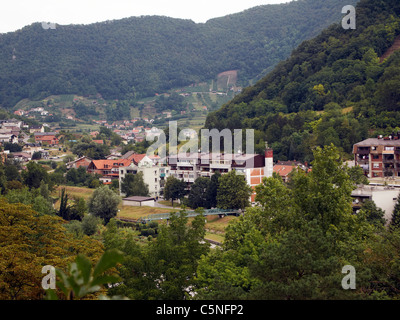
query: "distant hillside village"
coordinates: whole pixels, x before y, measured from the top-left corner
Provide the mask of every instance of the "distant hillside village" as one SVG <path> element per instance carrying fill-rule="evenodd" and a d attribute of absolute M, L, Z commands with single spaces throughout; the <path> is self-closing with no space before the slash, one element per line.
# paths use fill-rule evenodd
<path fill-rule="evenodd" d="M 210 177 L 217 172 L 224 174 L 234 170 L 245 178 L 247 184 L 253 188 L 262 182 L 263 177 L 270 177 L 274 174 L 279 175 L 283 181 L 288 182 L 292 171 L 297 167 L 307 172 L 312 169 L 308 164 L 297 161 L 273 161 L 273 149 L 266 147 L 264 155 L 256 154 L 211 154 L 201 153 L 191 154 L 183 153 L 163 159 L 156 155 L 148 156 L 145 152 L 139 153 L 132 151 L 121 153 L 121 149 L 115 148 L 100 159 L 94 159 L 88 156 L 80 156 L 67 152 L 66 143 L 73 140 L 66 140 L 63 132 L 57 130 L 53 131 L 48 125 L 29 125 L 18 119 L 0 120 L 0 158 L 3 163 L 7 160 L 18 162 L 24 169 L 29 161 L 64 161 L 67 170 L 82 168 L 87 174 L 97 175 L 100 185 L 117 185 L 121 196 L 125 196 L 121 191 L 121 183 L 128 173 L 136 174 L 142 171 L 144 183 L 149 186 L 149 199 L 154 201 L 145 205 L 150 205 L 162 196 L 166 180 L 171 175 L 185 182 L 188 190 L 198 177 Z M 349 162 L 349 166 L 360 166 L 371 184 L 367 185 L 360 185 L 353 193 L 353 207 L 355 212 L 361 208 L 362 203 L 368 200 L 372 200 L 382 209 L 386 211 L 386 219 L 390 219 L 399 191 L 400 183 L 396 182 L 400 175 L 400 133 L 389 137 L 379 137 L 375 139 L 368 139 L 354 145 L 354 161 Z M 122 145 L 141 143 L 146 140 L 146 136 L 159 136 L 163 131 L 159 128 L 141 126 L 133 127 L 134 121 L 125 121 L 109 124 L 105 121 L 98 121 L 99 127 L 107 128 L 122 139 Z M 92 144 L 109 145 L 110 141 L 99 139 L 99 131 L 93 131 L 89 133 Z M 255 205 L 255 191 L 251 196 L 251 203 Z"/>

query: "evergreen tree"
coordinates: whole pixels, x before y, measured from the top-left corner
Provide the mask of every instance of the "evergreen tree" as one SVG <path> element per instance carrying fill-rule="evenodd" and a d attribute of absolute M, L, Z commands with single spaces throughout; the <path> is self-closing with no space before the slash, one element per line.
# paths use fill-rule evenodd
<path fill-rule="evenodd" d="M 211 182 L 209 178 L 204 177 L 200 177 L 198 178 L 197 178 L 192 186 L 188 195 L 188 203 L 191 208 L 194 209 L 199 208 L 197 207 L 207 208 L 207 209 L 211 208 L 210 204 L 208 201 L 208 190 L 210 187 Z"/>
<path fill-rule="evenodd" d="M 217 197 L 219 185 L 219 179 L 221 175 L 218 171 L 211 176 L 209 185 L 206 192 L 207 206 L 207 208 L 216 208 L 217 206 Z"/>
<path fill-rule="evenodd" d="M 390 223 L 391 228 L 400 230 L 400 194 L 399 194 L 393 211 L 392 216 Z"/>

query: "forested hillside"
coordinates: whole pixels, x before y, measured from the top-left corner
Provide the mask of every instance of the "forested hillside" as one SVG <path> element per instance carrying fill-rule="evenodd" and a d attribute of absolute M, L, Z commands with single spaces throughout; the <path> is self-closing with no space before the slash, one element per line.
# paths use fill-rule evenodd
<path fill-rule="evenodd" d="M 56 29 L 44 29 L 39 22 L 14 32 L 0 35 L 0 106 L 11 107 L 23 98 L 40 99 L 53 94 L 71 94 L 86 95 L 99 93 L 106 99 L 128 99 L 153 95 L 158 92 L 204 80 L 214 79 L 218 73 L 228 70 L 238 70 L 240 83 L 248 86 L 249 80 L 260 78 L 277 63 L 289 56 L 290 52 L 302 41 L 315 35 L 328 25 L 339 20 L 342 16 L 341 9 L 344 5 L 355 4 L 357 0 L 302 0 L 285 4 L 260 6 L 240 13 L 210 20 L 206 23 L 197 24 L 192 21 L 156 16 L 135 17 L 86 25 L 56 25 Z"/>
<path fill-rule="evenodd" d="M 335 144 L 346 154 L 351 155 L 353 144 L 367 137 L 400 131 L 400 52 L 395 51 L 385 59 L 380 59 L 392 45 L 400 33 L 400 2 L 396 0 L 361 0 L 356 7 L 357 26 L 355 30 L 344 30 L 339 22 L 329 27 L 312 40 L 305 41 L 293 51 L 290 57 L 276 66 L 274 70 L 253 86 L 247 88 L 230 102 L 217 111 L 209 114 L 206 123 L 206 128 L 255 128 L 257 150 L 262 151 L 266 139 L 274 149 L 275 158 L 281 160 L 292 159 L 310 161 L 312 157 L 312 149 L 317 146 Z"/>

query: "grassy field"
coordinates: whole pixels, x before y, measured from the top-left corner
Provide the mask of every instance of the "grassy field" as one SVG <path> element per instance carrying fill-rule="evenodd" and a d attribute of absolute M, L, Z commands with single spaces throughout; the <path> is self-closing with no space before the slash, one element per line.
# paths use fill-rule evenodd
<path fill-rule="evenodd" d="M 119 211 L 117 215 L 118 218 L 123 218 L 136 220 L 151 214 L 165 213 L 172 212 L 176 212 L 180 210 L 179 204 L 176 203 L 176 206 L 168 208 L 164 208 L 144 206 L 141 207 L 137 206 L 125 206 L 121 203 L 119 207 Z M 215 240 L 213 241 L 223 242 L 225 230 L 230 223 L 238 218 L 234 216 L 228 216 L 221 218 L 217 216 L 206 216 L 207 221 L 205 227 L 207 231 L 206 234 L 206 239 Z M 65 188 L 70 199 L 76 197 L 82 197 L 87 201 L 93 193 L 95 189 L 85 188 L 87 187 L 60 186 L 53 192 L 53 196 L 58 197 L 62 189 Z M 170 205 L 170 201 L 160 201 L 161 204 Z M 58 200 L 54 207 L 58 208 L 59 203 Z M 165 223 L 162 221 L 157 221 L 160 223 Z"/>
<path fill-rule="evenodd" d="M 143 206 L 142 207 L 136 206 L 126 206 L 120 205 L 120 210 L 117 215 L 117 217 L 122 218 L 132 219 L 136 220 L 151 214 L 164 213 L 173 212 L 178 210 L 170 209 L 153 207 Z"/>
<path fill-rule="evenodd" d="M 58 186 L 60 187 L 57 187 L 53 194 L 53 196 L 58 196 L 63 188 L 65 188 L 67 193 L 70 197 L 82 197 L 86 200 L 91 196 L 95 189 L 92 189 L 84 187 L 63 186 L 62 186 Z"/>
<path fill-rule="evenodd" d="M 238 219 L 237 217 L 233 216 L 226 216 L 222 218 L 220 218 L 217 216 L 207 216 L 207 218 L 206 229 L 213 233 L 218 234 L 222 234 L 224 233 L 227 226 L 234 220 Z"/>

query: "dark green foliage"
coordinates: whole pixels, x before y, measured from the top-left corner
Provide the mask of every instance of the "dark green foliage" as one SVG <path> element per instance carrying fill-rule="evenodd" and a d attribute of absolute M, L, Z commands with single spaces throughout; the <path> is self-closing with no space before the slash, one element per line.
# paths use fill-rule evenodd
<path fill-rule="evenodd" d="M 395 205 L 390 223 L 390 226 L 393 230 L 394 229 L 400 230 L 400 194 L 397 198 L 396 204 Z"/>
<path fill-rule="evenodd" d="M 169 176 L 166 181 L 164 189 L 164 199 L 167 200 L 171 200 L 171 203 L 173 207 L 173 201 L 178 199 L 182 199 L 186 194 L 186 183 L 182 180 L 177 179 L 173 176 Z"/>
<path fill-rule="evenodd" d="M 32 154 L 32 160 L 40 160 L 42 157 L 42 153 L 39 151 L 35 152 Z"/>
<path fill-rule="evenodd" d="M 105 111 L 106 111 L 107 120 L 110 121 L 125 120 L 130 118 L 131 116 L 130 110 L 130 106 L 127 101 L 119 101 L 116 103 L 111 103 L 113 104 L 107 106 Z"/>
<path fill-rule="evenodd" d="M 133 151 L 138 154 L 145 154 L 148 148 L 151 144 L 152 143 L 147 141 L 147 140 L 143 140 L 145 141 L 134 143 L 136 144 L 128 143 L 127 145 L 123 145 L 122 148 L 121 153 L 124 154 L 130 151 Z"/>
<path fill-rule="evenodd" d="M 211 208 L 209 203 L 208 202 L 208 196 L 207 198 L 208 191 L 210 187 L 211 181 L 209 178 L 204 177 L 200 177 L 195 180 L 195 181 L 193 185 L 192 185 L 188 195 L 188 205 L 193 209 L 200 207 L 208 209 Z"/>
<path fill-rule="evenodd" d="M 307 174 L 300 170 L 295 171 L 292 176 L 293 184 L 290 188 L 277 177 L 265 178 L 263 183 L 256 187 L 257 197 L 260 207 L 249 208 L 243 216 L 227 227 L 224 245 L 200 261 L 198 271 L 198 299 L 226 299 L 311 300 L 344 299 L 370 299 L 382 297 L 398 297 L 397 285 L 398 273 L 398 235 L 392 235 L 361 212 L 356 215 L 352 214 L 351 195 L 354 185 L 344 167 L 337 148 L 331 147 L 317 148 L 314 152 L 313 171 Z M 357 271 L 355 290 L 344 290 L 340 284 L 344 276 L 341 270 L 346 265 L 352 265 Z M 388 241 L 393 238 L 393 245 Z"/>
<path fill-rule="evenodd" d="M 110 152 L 109 148 L 106 144 L 102 144 L 102 145 L 92 142 L 93 143 L 87 143 L 84 142 L 76 144 L 72 147 L 72 152 L 78 156 L 79 157 L 87 156 L 88 157 L 94 160 L 104 159 L 106 156 L 110 154 Z"/>
<path fill-rule="evenodd" d="M 27 170 L 22 172 L 22 176 L 25 184 L 30 188 L 39 188 L 42 180 L 46 183 L 50 182 L 49 181 L 49 176 L 46 170 L 39 164 L 35 162 L 32 161 L 27 164 Z"/>
<path fill-rule="evenodd" d="M 12 33 L 3 34 L 0 46 L 0 105 L 11 107 L 24 98 L 41 99 L 53 94 L 63 94 L 94 95 L 99 92 L 105 99 L 133 99 L 140 96 L 153 96 L 155 93 L 205 80 L 214 79 L 218 73 L 228 70 L 238 70 L 243 84 L 263 74 L 279 61 L 286 58 L 294 47 L 304 40 L 309 38 L 330 24 L 339 20 L 341 16 L 342 0 L 321 1 L 306 0 L 292 2 L 288 4 L 260 6 L 237 14 L 211 20 L 203 24 L 196 24 L 189 20 L 175 19 L 157 16 L 135 17 L 87 25 L 57 25 L 56 30 L 44 30 L 39 22 Z M 118 119 L 127 114 L 127 109 L 116 104 L 116 108 L 112 107 L 107 112 L 109 120 Z M 95 112 L 92 107 L 87 111 L 80 110 L 79 105 L 75 107 L 80 116 Z M 356 0 L 349 0 L 346 4 L 354 4 Z"/>
<path fill-rule="evenodd" d="M 127 196 L 125 197 L 136 196 L 149 196 L 149 190 L 148 185 L 144 183 L 143 176 L 143 172 L 139 172 L 136 174 L 127 174 L 123 180 L 121 184 L 121 192 L 125 194 Z"/>
<path fill-rule="evenodd" d="M 218 172 L 217 172 L 212 175 L 210 179 L 210 183 L 206 192 L 207 206 L 203 207 L 206 208 L 216 208 L 217 206 L 217 196 L 219 184 L 219 179 L 222 175 Z"/>
<path fill-rule="evenodd" d="M 237 174 L 235 170 L 233 170 L 228 173 L 223 175 L 219 178 L 219 185 L 217 193 L 217 207 L 224 209 L 244 209 L 250 205 L 249 199 L 252 192 L 251 188 L 247 183 L 244 176 Z"/>
<path fill-rule="evenodd" d="M 5 196 L 9 203 L 22 203 L 26 205 L 31 205 L 33 210 L 37 212 L 42 215 L 47 214 L 52 214 L 56 213 L 53 207 L 53 200 L 49 197 L 47 198 L 42 195 L 39 188 L 36 189 L 34 188 L 29 189 L 26 185 L 20 185 L 16 188 L 13 188 L 11 183 L 7 184 L 7 188 Z M 18 181 L 9 181 L 15 183 Z"/>
<path fill-rule="evenodd" d="M 184 102 L 184 97 L 181 96 L 175 92 L 168 97 L 161 96 L 156 100 L 155 107 L 158 111 L 162 112 L 167 110 L 182 111 L 186 109 L 186 105 Z"/>
<path fill-rule="evenodd" d="M 99 115 L 99 112 L 97 111 L 95 106 L 91 105 L 86 105 L 82 103 L 74 103 L 73 108 L 76 114 L 76 117 L 79 119 L 83 119 L 88 116 L 95 116 Z"/>
<path fill-rule="evenodd" d="M 384 217 L 385 213 L 382 209 L 377 207 L 374 201 L 370 200 L 368 200 L 363 203 L 361 210 L 363 215 L 364 214 L 365 214 L 367 221 L 378 226 L 384 226 L 386 222 L 385 218 Z"/>
<path fill-rule="evenodd" d="M 65 180 L 68 185 L 77 186 L 86 186 L 91 188 L 95 185 L 94 183 L 99 180 L 101 176 L 98 174 L 91 174 L 86 171 L 85 167 L 80 166 L 78 169 L 72 168 L 68 170 L 65 176 Z"/>
<path fill-rule="evenodd" d="M 21 181 L 21 175 L 19 171 L 19 167 L 18 164 L 10 163 L 12 162 L 8 161 L 5 164 L 4 169 L 4 173 L 7 180 L 7 181 L 18 180 L 16 181 Z"/>
<path fill-rule="evenodd" d="M 99 228 L 98 226 L 102 223 L 101 219 L 98 218 L 92 215 L 85 215 L 82 220 L 82 229 L 83 233 L 87 235 L 87 236 L 91 236 L 95 234 L 98 230 Z"/>
<path fill-rule="evenodd" d="M 179 215 L 172 215 L 168 225 L 161 225 L 156 239 L 150 241 L 145 245 L 138 245 L 133 238 L 121 238 L 122 234 L 115 229 L 107 235 L 106 248 L 118 248 L 124 252 L 125 260 L 118 269 L 122 280 L 120 285 L 110 289 L 108 293 L 112 295 L 122 295 L 134 300 L 181 300 L 190 298 L 189 293 L 193 293 L 193 285 L 196 281 L 196 272 L 199 259 L 202 255 L 206 255 L 209 249 L 209 244 L 204 242 L 205 228 L 205 219 L 203 215 L 196 216 L 189 225 L 186 213 L 181 211 Z"/>
<path fill-rule="evenodd" d="M 103 186 L 96 189 L 91 196 L 88 201 L 88 209 L 89 213 L 104 220 L 105 224 L 106 224 L 113 218 L 117 215 L 118 210 L 118 206 L 122 199 L 113 191 L 106 186 Z"/>
<path fill-rule="evenodd" d="M 346 154 L 350 155 L 354 144 L 370 136 L 381 134 L 390 134 L 398 129 L 400 54 L 396 52 L 382 63 L 379 59 L 393 43 L 396 36 L 400 35 L 399 3 L 392 0 L 377 1 L 363 0 L 357 4 L 357 30 L 344 30 L 340 24 L 332 25 L 312 40 L 305 41 L 293 51 L 289 59 L 281 62 L 266 76 L 253 86 L 247 88 L 219 110 L 208 114 L 205 128 L 254 128 L 256 137 L 255 148 L 259 153 L 258 142 L 267 140 L 274 151 L 274 158 L 278 160 L 293 160 L 312 161 L 312 147 L 334 144 Z"/>
<path fill-rule="evenodd" d="M 159 227 L 157 222 L 152 222 L 145 224 L 141 224 L 137 225 L 137 229 L 140 231 L 140 235 L 148 237 L 148 236 L 157 237 L 159 231 Z"/>
<path fill-rule="evenodd" d="M 13 143 L 8 142 L 4 143 L 4 147 L 3 145 L 4 150 L 9 150 L 11 152 L 21 152 L 22 150 L 22 146 L 16 143 Z"/>
<path fill-rule="evenodd" d="M 69 197 L 67 193 L 66 192 L 65 188 L 62 188 L 60 194 L 60 206 L 57 215 L 67 221 L 76 220 L 82 220 L 84 214 L 85 213 L 80 210 L 81 208 L 79 204 L 80 203 L 71 206 L 68 202 L 69 202 Z"/>

